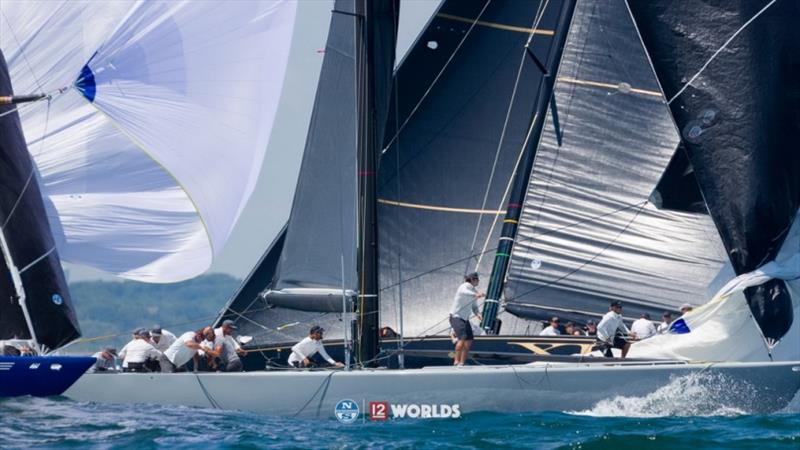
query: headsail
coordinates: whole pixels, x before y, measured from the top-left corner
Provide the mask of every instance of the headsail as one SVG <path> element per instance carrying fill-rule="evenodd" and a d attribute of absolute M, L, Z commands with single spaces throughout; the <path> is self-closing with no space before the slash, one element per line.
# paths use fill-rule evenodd
<path fill-rule="evenodd" d="M 706 287 L 718 272 L 724 258 L 712 222 L 703 215 L 658 210 L 648 199 L 679 142 L 657 84 L 623 0 L 604 2 L 578 2 L 556 89 L 556 100 L 561 131 L 560 142 L 550 117 L 537 153 L 513 254 L 506 291 L 507 311 L 520 316 L 539 319 L 554 315 L 571 320 L 597 319 L 608 310 L 610 300 L 623 300 L 626 316 L 635 318 L 644 311 L 657 318 L 663 310 L 676 311 L 681 303 L 704 304 L 707 300 Z"/>
<path fill-rule="evenodd" d="M 794 1 L 768 0 L 754 1 L 741 0 L 721 2 L 689 1 L 630 1 L 629 5 L 682 137 L 681 151 L 685 151 L 710 213 L 718 229 L 736 275 L 750 272 L 775 259 L 782 247 L 800 206 L 800 117 L 800 27 L 800 4 Z M 775 342 L 787 332 L 793 322 L 793 307 L 786 281 L 775 279 L 744 291 L 752 313 L 768 341 Z"/>
<path fill-rule="evenodd" d="M 36 170 L 26 146 L 19 117 L 13 105 L 0 105 L 0 237 L 3 241 L 0 250 L 4 253 L 0 259 L 0 339 L 32 339 L 46 349 L 56 349 L 79 337 L 80 332 L 65 279 L 45 211 Z M 12 95 L 12 87 L 4 56 L 0 50 L 0 96 Z M 12 274 L 10 265 L 15 266 Z"/>
<path fill-rule="evenodd" d="M 93 2 L 67 1 L 24 2 L 3 2 L 0 6 L 0 44 L 8 56 L 12 79 L 18 92 L 48 91 L 75 86 L 51 102 L 23 110 L 21 115 L 29 145 L 41 174 L 52 227 L 64 259 L 141 281 L 170 282 L 195 276 L 208 268 L 214 255 L 222 248 L 253 189 L 263 158 L 280 94 L 297 4 L 291 1 L 207 2 L 109 2 L 98 8 Z"/>

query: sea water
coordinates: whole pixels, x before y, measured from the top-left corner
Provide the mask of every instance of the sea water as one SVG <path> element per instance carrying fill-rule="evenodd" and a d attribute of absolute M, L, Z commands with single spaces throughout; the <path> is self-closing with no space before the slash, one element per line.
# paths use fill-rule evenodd
<path fill-rule="evenodd" d="M 364 417 L 351 424 L 338 423 L 332 410 L 329 419 L 278 418 L 238 411 L 146 405 L 112 405 L 76 402 L 65 398 L 21 398 L 0 400 L 0 448 L 205 448 L 423 448 L 427 449 L 452 448 L 630 449 L 667 448 L 671 449 L 772 448 L 800 449 L 800 396 L 794 398 L 787 408 L 769 415 L 753 415 L 717 401 L 724 386 L 709 388 L 685 379 L 679 379 L 645 397 L 619 397 L 602 401 L 587 410 L 575 410 L 566 405 L 553 405 L 554 412 L 520 414 L 468 413 L 457 419 L 393 419 L 377 422 Z"/>

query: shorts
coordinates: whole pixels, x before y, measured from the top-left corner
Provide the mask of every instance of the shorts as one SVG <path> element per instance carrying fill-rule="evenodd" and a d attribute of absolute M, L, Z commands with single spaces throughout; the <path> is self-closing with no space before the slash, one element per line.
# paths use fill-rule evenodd
<path fill-rule="evenodd" d="M 596 344 L 594 348 L 603 352 L 605 357 L 613 357 L 611 350 L 612 348 L 623 349 L 628 343 L 625 339 L 618 335 L 614 337 L 612 344 L 598 339 Z"/>
<path fill-rule="evenodd" d="M 473 332 L 470 323 L 467 321 L 458 317 L 450 316 L 450 324 L 456 336 L 460 340 L 473 340 L 474 338 Z"/>

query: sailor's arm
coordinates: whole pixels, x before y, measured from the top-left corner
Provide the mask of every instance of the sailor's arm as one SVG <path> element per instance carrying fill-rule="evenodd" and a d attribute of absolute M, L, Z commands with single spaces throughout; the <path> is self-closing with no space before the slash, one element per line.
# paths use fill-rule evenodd
<path fill-rule="evenodd" d="M 318 351 L 321 356 L 329 363 L 337 367 L 343 367 L 343 364 L 336 361 L 331 357 L 329 356 L 324 347 L 321 343 L 320 343 Z"/>

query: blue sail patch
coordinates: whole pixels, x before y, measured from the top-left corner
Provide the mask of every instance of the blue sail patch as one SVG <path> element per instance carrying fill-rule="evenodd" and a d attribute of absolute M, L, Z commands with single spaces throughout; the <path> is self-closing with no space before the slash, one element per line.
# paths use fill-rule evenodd
<path fill-rule="evenodd" d="M 677 334 L 685 334 L 691 331 L 689 327 L 683 318 L 679 318 L 670 325 L 669 332 Z"/>
<path fill-rule="evenodd" d="M 93 102 L 96 94 L 96 89 L 95 78 L 91 69 L 87 64 L 82 69 L 79 78 L 75 81 L 75 86 L 82 94 L 86 98 L 91 102 Z"/>

